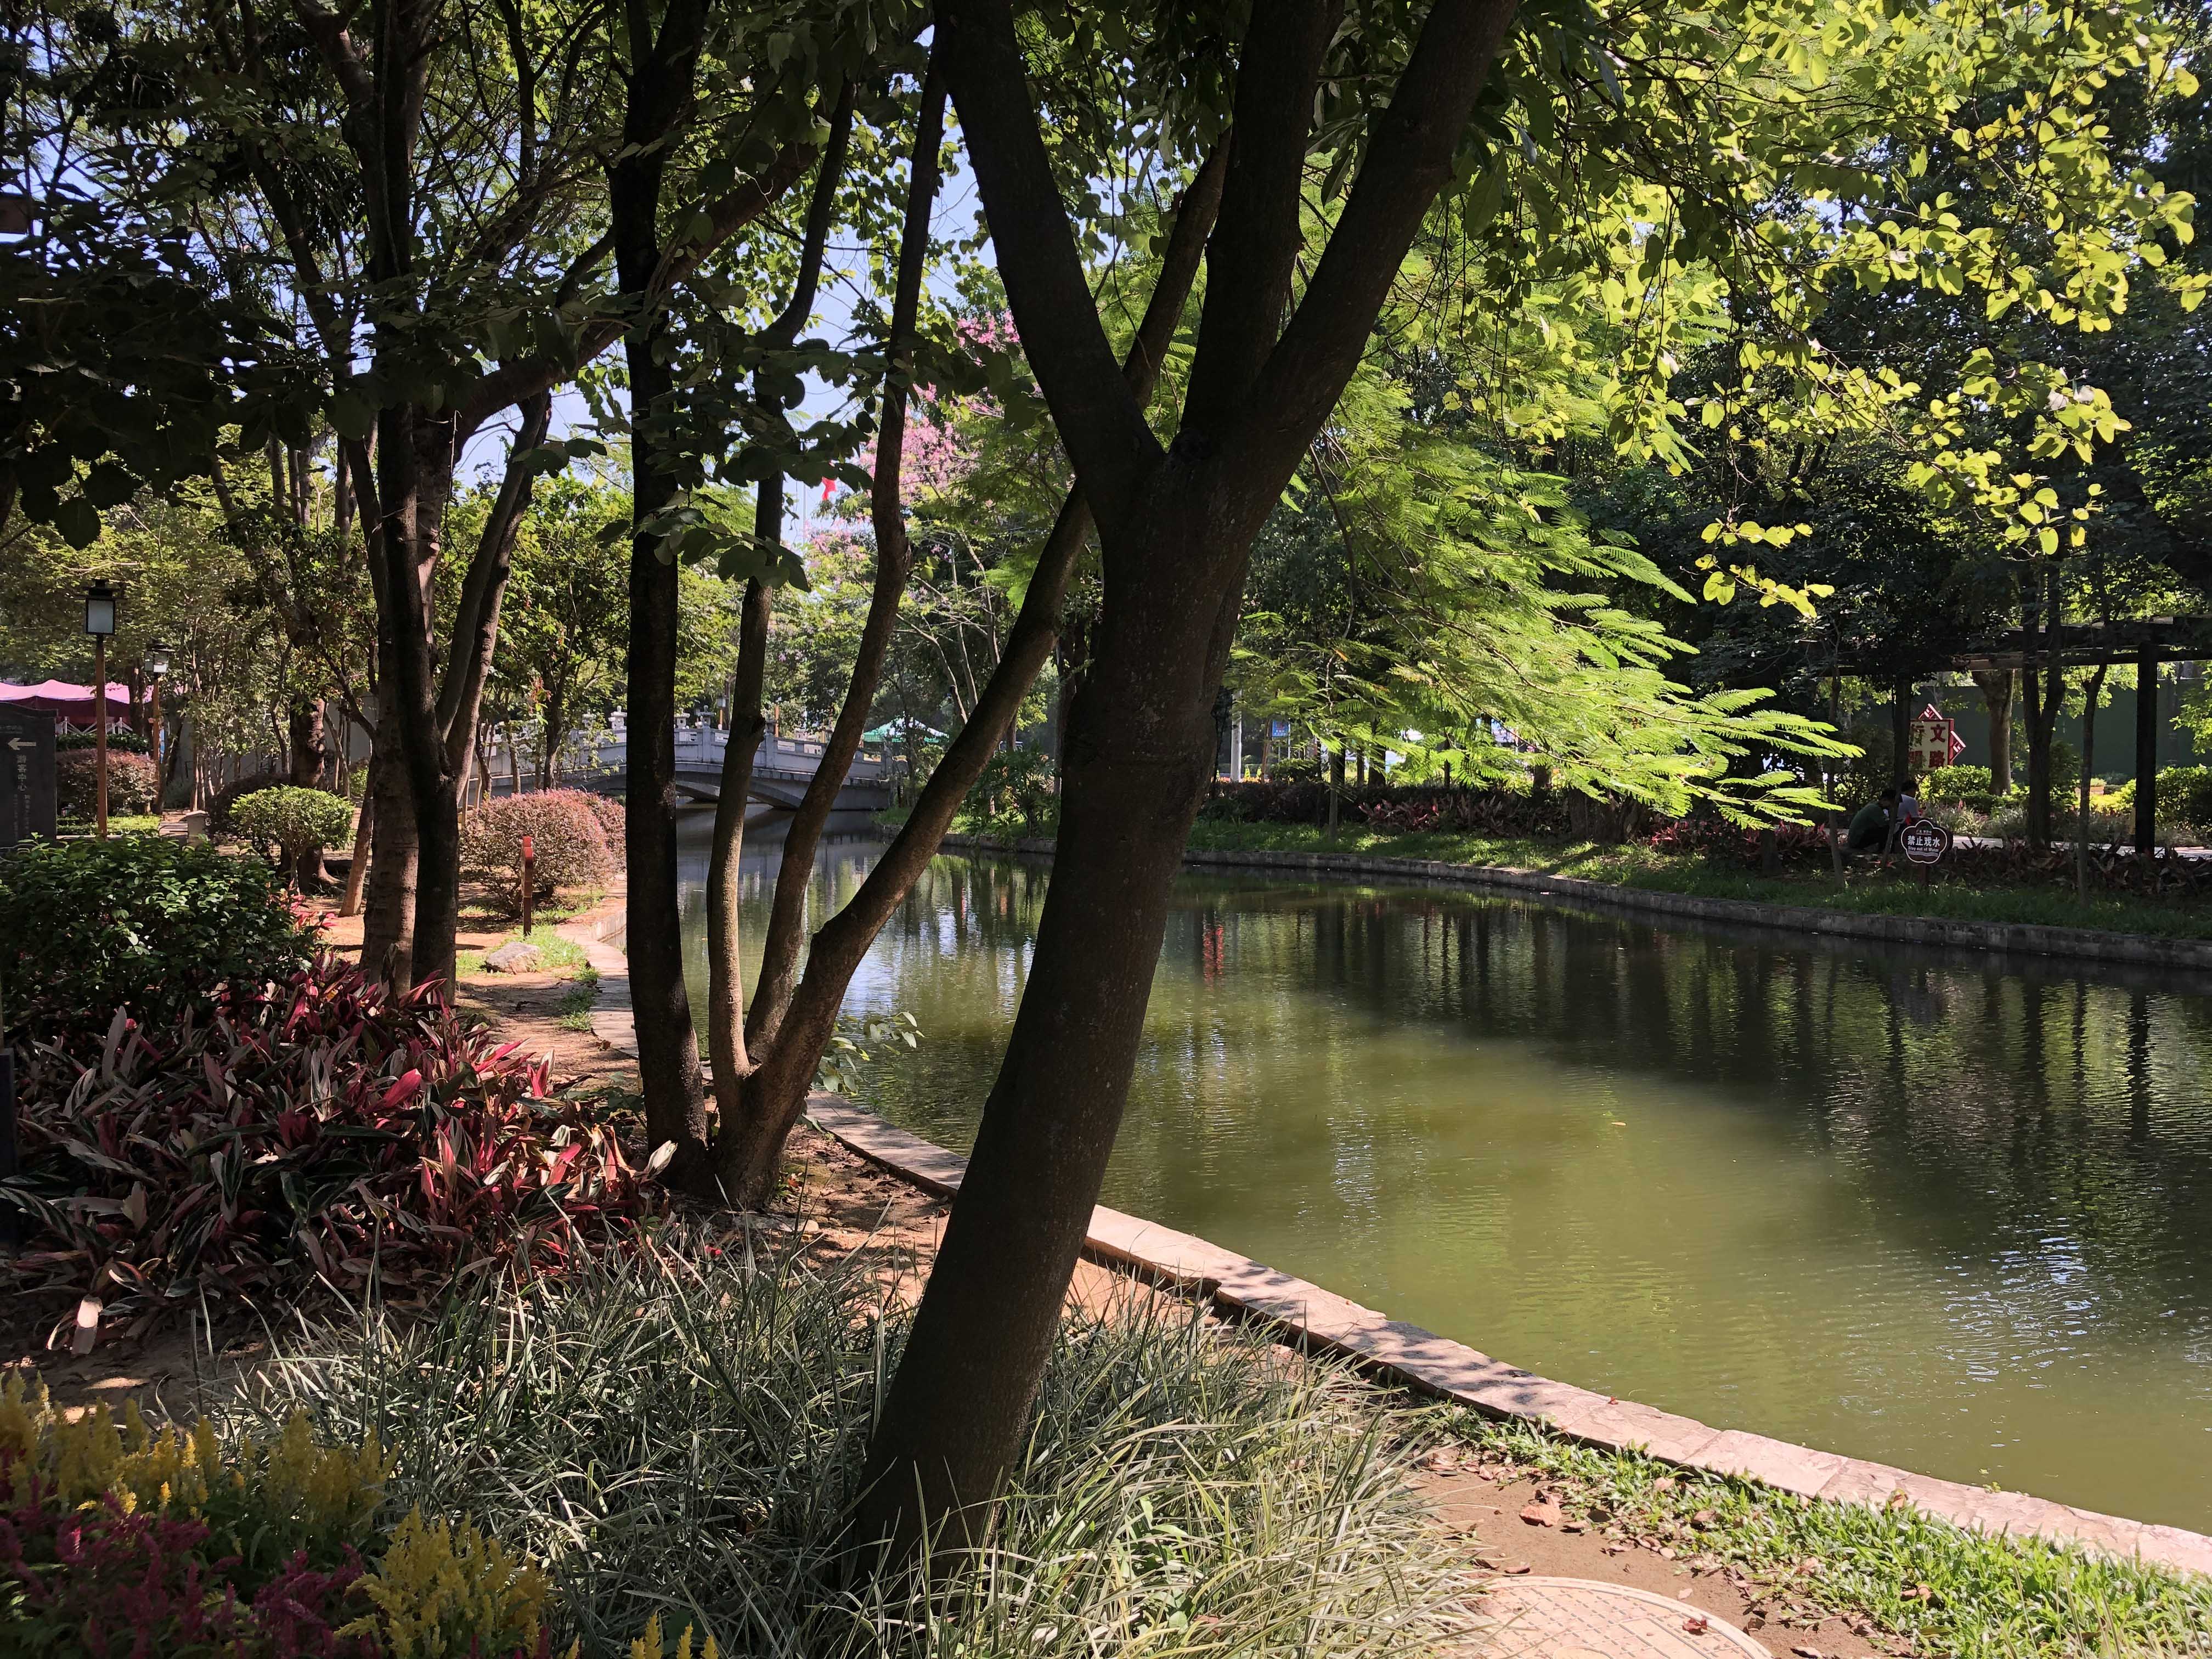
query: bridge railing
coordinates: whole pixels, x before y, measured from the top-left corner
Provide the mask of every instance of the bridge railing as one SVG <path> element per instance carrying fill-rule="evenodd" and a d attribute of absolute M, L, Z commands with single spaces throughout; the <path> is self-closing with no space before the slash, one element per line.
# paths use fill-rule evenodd
<path fill-rule="evenodd" d="M 564 782 L 604 778 L 622 772 L 626 762 L 627 734 L 618 728 L 580 735 L 563 746 L 559 770 Z M 819 738 L 772 736 L 763 740 L 755 751 L 755 771 L 767 775 L 811 778 L 819 769 L 825 744 Z M 678 770 L 720 770 L 726 756 L 730 735 L 726 730 L 679 723 L 675 732 L 675 759 Z M 886 780 L 893 764 L 882 744 L 862 744 L 846 774 L 847 781 L 873 782 Z M 487 746 L 486 758 L 495 789 L 506 786 L 512 766 L 506 744 L 496 739 Z M 521 769 L 526 780 L 535 775 L 534 751 L 526 750 Z"/>

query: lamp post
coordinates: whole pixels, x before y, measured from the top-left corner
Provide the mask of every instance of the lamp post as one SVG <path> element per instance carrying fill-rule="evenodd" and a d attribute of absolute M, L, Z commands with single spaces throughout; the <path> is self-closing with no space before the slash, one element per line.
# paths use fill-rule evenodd
<path fill-rule="evenodd" d="M 95 651 L 95 836 L 103 841 L 107 837 L 108 787 L 106 668 L 106 644 L 116 628 L 116 596 L 105 578 L 95 580 L 87 591 L 85 603 L 85 631 L 94 638 Z"/>
<path fill-rule="evenodd" d="M 152 753 L 155 767 L 155 812 L 161 811 L 161 798 L 165 783 L 164 762 L 165 735 L 161 702 L 161 684 L 172 666 L 173 653 L 166 645 L 156 644 L 147 649 L 143 664 L 149 680 L 149 725 L 152 736 Z"/>

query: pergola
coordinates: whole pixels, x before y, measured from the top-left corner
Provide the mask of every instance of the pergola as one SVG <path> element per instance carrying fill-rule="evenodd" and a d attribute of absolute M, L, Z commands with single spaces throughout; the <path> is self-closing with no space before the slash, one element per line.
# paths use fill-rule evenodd
<path fill-rule="evenodd" d="M 2055 629 L 2014 629 L 1969 646 L 1951 659 L 1947 666 L 1969 672 L 2059 668 L 2132 664 L 2138 669 L 2134 850 L 2148 858 L 2155 849 L 2157 703 L 2154 690 L 2157 667 L 2162 662 L 2212 660 L 2212 617 L 2164 617 L 2119 622 L 2062 624 Z"/>

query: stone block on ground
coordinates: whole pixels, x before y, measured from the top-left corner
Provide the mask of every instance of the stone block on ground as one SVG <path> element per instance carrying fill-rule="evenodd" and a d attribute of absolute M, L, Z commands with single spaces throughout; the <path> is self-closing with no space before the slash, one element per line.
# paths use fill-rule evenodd
<path fill-rule="evenodd" d="M 514 939 L 489 952 L 484 958 L 484 967 L 490 971 L 506 974 L 516 974 L 538 971 L 544 967 L 544 953 L 538 946 Z"/>

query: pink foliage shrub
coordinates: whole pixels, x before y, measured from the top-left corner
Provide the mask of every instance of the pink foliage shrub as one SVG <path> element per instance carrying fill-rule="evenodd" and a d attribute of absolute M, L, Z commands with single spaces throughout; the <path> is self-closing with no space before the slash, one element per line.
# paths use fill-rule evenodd
<path fill-rule="evenodd" d="M 79 1032 L 32 1047 L 21 1108 L 21 1171 L 0 1188 L 29 1227 L 9 1276 L 11 1294 L 43 1297 L 61 1311 L 85 1295 L 105 1299 L 106 1328 L 143 1331 L 165 1310 L 219 1299 L 309 1301 L 325 1285 L 356 1295 L 374 1282 L 387 1296 L 432 1296 L 459 1273 L 558 1272 L 580 1252 L 626 1242 L 653 1201 L 610 1128 L 571 1103 L 549 1098 L 546 1065 L 460 1021 L 433 987 L 397 1000 L 356 968 L 324 957 L 253 1001 L 229 1000 L 162 1029 L 143 1030 L 119 1013 L 105 1036 Z"/>
<path fill-rule="evenodd" d="M 158 792 L 158 770 L 149 756 L 111 750 L 108 757 L 108 811 L 113 815 L 153 812 Z M 94 814 L 98 769 L 96 750 L 74 748 L 57 755 L 57 811 L 62 818 L 89 820 Z"/>
<path fill-rule="evenodd" d="M 524 836 L 532 836 L 535 858 L 535 879 L 539 891 L 602 884 L 611 878 L 617 866 L 603 820 L 599 797 L 581 790 L 558 789 L 491 799 L 463 816 L 461 854 L 464 866 L 503 878 L 520 890 Z"/>
<path fill-rule="evenodd" d="M 619 869 L 626 862 L 626 807 L 623 801 L 615 797 L 590 791 L 580 791 L 586 804 L 599 823 L 614 866 Z"/>

